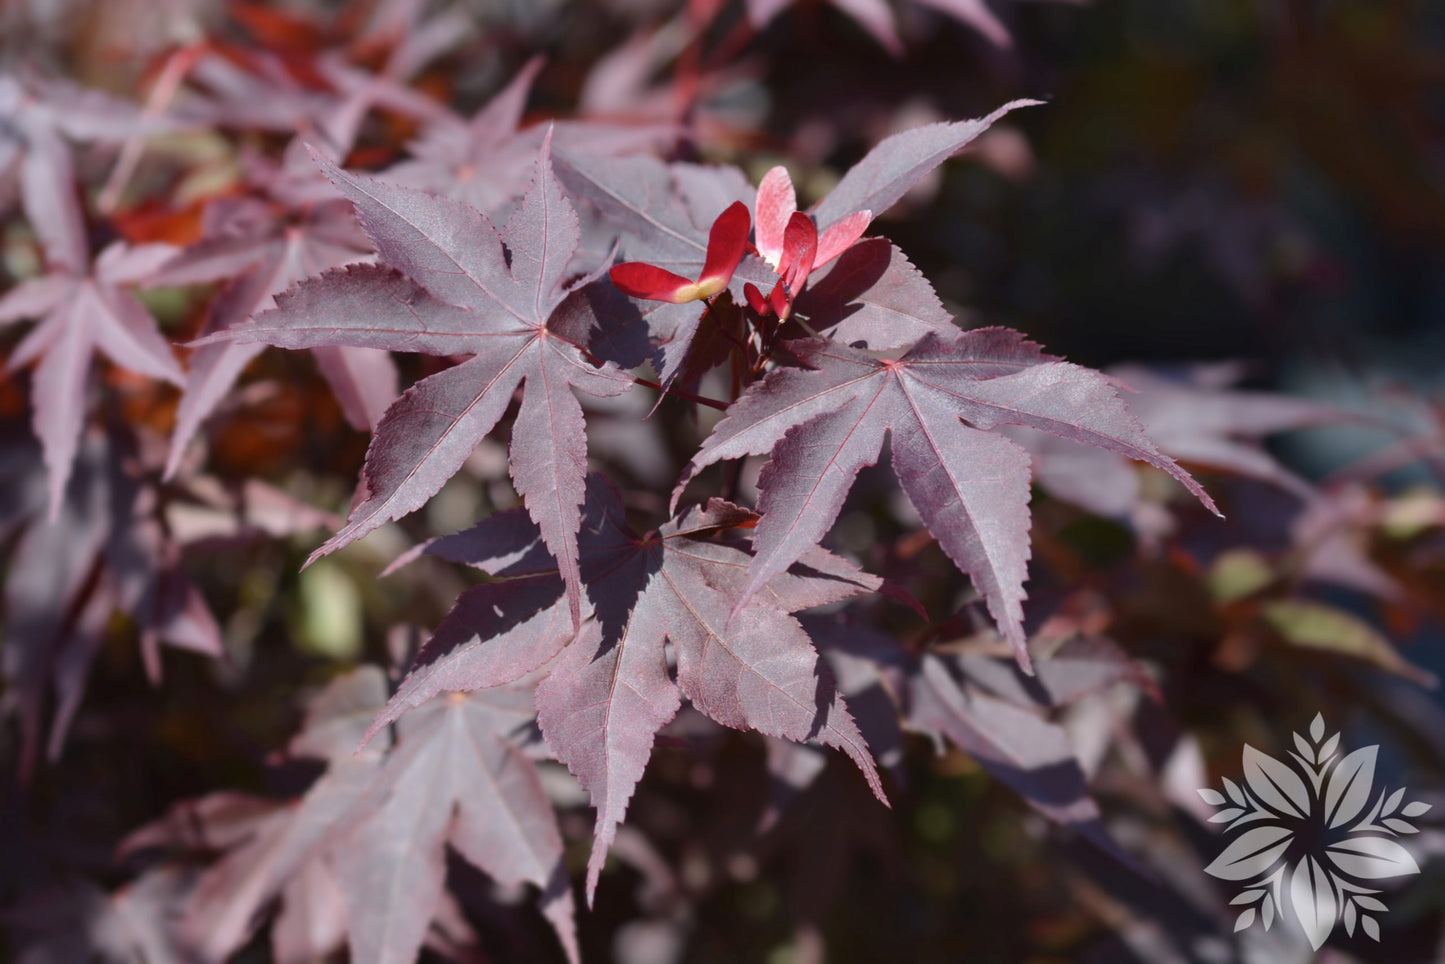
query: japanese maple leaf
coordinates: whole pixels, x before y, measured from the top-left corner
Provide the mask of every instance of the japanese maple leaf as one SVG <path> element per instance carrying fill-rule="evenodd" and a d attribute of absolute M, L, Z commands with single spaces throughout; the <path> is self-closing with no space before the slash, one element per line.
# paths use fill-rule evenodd
<path fill-rule="evenodd" d="M 202 332 L 203 336 L 235 328 L 275 305 L 275 296 L 300 280 L 336 266 L 371 259 L 371 246 L 356 220 L 350 203 L 339 196 L 300 205 L 290 213 L 256 198 L 224 198 L 211 202 L 204 215 L 203 239 L 183 251 L 146 279 L 148 287 L 226 281 L 225 287 L 214 297 Z M 174 475 L 189 443 L 263 345 L 232 342 L 210 343 L 198 349 L 190 359 L 166 472 Z M 387 353 L 355 347 L 319 346 L 312 350 L 348 421 L 359 429 L 373 428 L 397 393 L 395 369 Z"/>
<path fill-rule="evenodd" d="M 1036 102 L 1015 100 L 982 119 L 929 125 L 888 137 L 861 159 L 811 211 L 801 215 L 818 235 L 807 269 L 792 280 L 794 289 L 809 281 L 808 292 L 791 291 L 813 331 L 839 326 L 838 336 L 883 348 L 910 343 L 929 331 L 951 331 L 951 320 L 927 280 L 887 241 L 856 242 L 870 219 L 891 207 L 927 174 L 970 143 L 1007 112 Z M 559 154 L 559 176 L 574 195 L 584 199 L 625 234 L 621 254 L 626 261 L 643 263 L 684 279 L 700 278 L 708 273 L 709 234 L 722 211 L 739 201 L 752 210 L 759 228 L 754 243 L 761 257 L 744 257 L 727 285 L 736 303 L 746 304 L 748 284 L 766 292 L 775 288 L 787 225 L 797 217 L 795 192 L 785 171 L 773 170 L 756 189 L 734 168 L 665 163 L 650 157 L 615 158 Z M 637 307 L 659 347 L 655 364 L 665 384 L 679 372 L 699 327 L 701 312 L 696 304 L 643 301 Z"/>
<path fill-rule="evenodd" d="M 1232 387 L 1244 374 L 1237 364 L 1196 365 L 1174 373 L 1137 366 L 1118 366 L 1107 373 L 1130 390 L 1130 407 L 1161 451 L 1187 465 L 1262 481 L 1285 490 L 1308 503 L 1317 498 L 1315 487 L 1285 467 L 1262 444 L 1264 437 L 1292 430 L 1359 420 L 1356 415 L 1318 401 Z M 1101 515 L 1130 520 L 1137 530 L 1150 531 L 1166 520 L 1140 499 L 1140 478 L 1132 465 L 1115 453 L 1083 449 L 1065 440 L 1020 433 L 1017 438 L 1035 457 L 1036 480 L 1055 497 Z"/>
<path fill-rule="evenodd" d="M 214 47 L 196 61 L 187 76 L 192 86 L 201 88 L 178 103 L 174 113 L 183 121 L 205 126 L 244 130 L 267 130 L 291 133 L 319 130 L 338 105 L 339 99 L 334 93 L 301 83 L 288 69 L 280 55 L 265 50 L 225 51 Z"/>
<path fill-rule="evenodd" d="M 191 890 L 180 929 L 188 953 L 204 961 L 225 961 L 247 940 L 264 908 L 279 896 L 283 905 L 271 934 L 279 959 L 304 959 L 296 944 L 322 956 L 349 933 L 352 957 L 359 962 L 414 961 L 433 919 L 451 905 L 444 887 L 447 846 L 503 884 L 532 883 L 543 889 L 541 912 L 552 922 L 569 960 L 577 961 L 572 902 L 556 820 L 533 763 L 516 745 L 535 719 L 529 693 L 511 688 L 439 699 L 411 714 L 399 725 L 397 743 L 379 739 L 358 755 L 355 749 L 362 730 L 386 697 L 385 678 L 377 667 L 365 667 L 333 682 L 316 700 L 290 753 L 327 760 L 329 768 L 298 801 L 277 802 L 227 793 L 182 804 L 163 820 L 131 835 L 122 847 L 123 854 L 162 844 L 226 853 Z"/>
<path fill-rule="evenodd" d="M 522 128 L 523 113 L 533 82 L 545 62 L 538 56 L 529 61 L 497 95 L 468 119 L 448 112 L 429 119 L 418 138 L 407 146 L 412 157 L 395 164 L 381 175 L 394 183 L 449 196 L 493 216 L 526 190 L 540 143 L 550 128 L 553 144 L 558 150 L 574 150 L 596 156 L 620 155 L 662 148 L 677 137 L 675 126 L 656 123 L 630 125 L 584 120 L 556 122 Z"/>
<path fill-rule="evenodd" d="M 1241 390 L 1232 386 L 1245 374 L 1238 364 L 1197 365 L 1175 376 L 1137 366 L 1120 366 L 1109 372 L 1134 391 L 1131 407 L 1162 450 L 1184 463 L 1234 473 L 1276 485 L 1308 501 L 1314 494 L 1314 487 L 1281 464 L 1260 443 L 1265 437 L 1287 431 L 1360 420 L 1358 416 L 1319 401 L 1269 392 Z"/>
<path fill-rule="evenodd" d="M 21 202 L 29 222 L 44 247 L 50 267 L 84 273 L 89 259 L 83 220 L 76 197 L 70 141 L 117 143 L 136 135 L 162 131 L 174 125 L 167 120 L 143 116 L 138 107 L 99 91 L 81 88 L 62 81 L 28 77 L 24 81 L 11 75 L 0 76 L 0 178 L 8 175 L 18 162 Z"/>
<path fill-rule="evenodd" d="M 53 519 L 60 511 L 84 423 L 93 355 L 99 351 L 124 368 L 177 384 L 182 382 L 182 372 L 167 341 L 159 334 L 151 314 L 121 285 L 144 278 L 175 252 L 169 245 L 144 245 L 133 248 L 117 241 L 100 253 L 93 265 L 88 263 L 83 246 L 59 264 L 55 272 L 24 281 L 0 299 L 0 326 L 25 318 L 41 319 L 10 355 L 7 366 L 12 371 L 37 360 L 31 388 L 34 433 L 40 438 L 49 475 L 50 510 Z"/>
<path fill-rule="evenodd" d="M 729 626 L 727 621 L 751 560 L 745 545 L 724 533 L 754 523 L 755 515 L 716 499 L 640 537 L 627 526 L 619 497 L 609 484 L 594 475 L 590 481 L 580 544 L 591 617 L 574 638 L 566 619 L 555 569 L 518 512 L 498 513 L 467 532 L 431 542 L 426 553 L 476 565 L 505 579 L 468 590 L 440 626 L 371 732 L 439 693 L 503 685 L 546 665 L 537 693 L 538 720 L 548 744 L 590 792 L 598 814 L 588 878 L 588 895 L 594 891 L 606 854 L 648 760 L 657 731 L 676 715 L 684 695 L 705 715 L 722 724 L 794 741 L 813 740 L 843 750 L 858 766 L 879 798 L 884 798 L 871 755 L 802 626 L 788 613 L 837 601 L 876 588 L 880 582 L 819 548 L 804 554 L 795 570 L 778 573 Z M 676 657 L 676 681 L 669 672 L 665 641 Z"/>
<path fill-rule="evenodd" d="M 738 591 L 736 609 L 828 533 L 860 468 L 876 463 L 885 437 L 892 434 L 892 465 L 908 498 L 947 555 L 972 580 L 1023 665 L 1029 665 L 1021 622 L 1028 556 L 1030 459 L 1026 449 L 991 429 L 1002 424 L 1024 425 L 1145 460 L 1173 474 L 1210 508 L 1214 504 L 1191 477 L 1155 448 L 1103 375 L 1057 360 L 1009 329 L 979 329 L 947 338 L 930 334 L 897 359 L 821 341 L 796 344 L 797 356 L 807 369 L 779 369 L 755 385 L 732 406 L 685 471 L 673 498 L 698 469 L 724 459 L 771 452 L 759 480 L 761 518 L 755 536 L 756 557 Z"/>
<path fill-rule="evenodd" d="M 335 270 L 281 295 L 275 308 L 249 325 L 212 336 L 296 348 L 336 345 L 475 357 L 417 383 L 389 408 L 376 429 L 363 470 L 362 494 L 345 527 L 311 556 L 312 561 L 423 505 L 452 476 L 506 412 L 516 389 L 526 384 L 512 434 L 510 468 L 513 481 L 560 565 L 574 623 L 580 622 L 581 595 L 576 543 L 586 466 L 586 436 L 582 410 L 573 390 L 605 397 L 630 389 L 631 378 L 612 366 L 593 366 L 581 348 L 547 328 L 552 313 L 565 298 L 569 262 L 578 242 L 578 220 L 553 177 L 546 141 L 535 161 L 536 179 L 500 237 L 482 214 L 451 200 L 346 173 L 318 156 L 317 161 L 355 205 L 363 226 L 387 267 L 363 266 Z"/>
<path fill-rule="evenodd" d="M 406 85 L 430 63 L 465 40 L 472 27 L 472 19 L 458 9 L 449 9 L 425 21 L 411 23 L 394 37 L 395 41 L 380 72 L 372 73 L 352 65 L 341 51 L 329 51 L 315 58 L 315 68 L 341 95 L 341 101 L 323 122 L 322 128 L 338 155 L 344 156 L 354 146 L 366 115 L 378 108 L 418 121 L 430 121 L 447 114 L 443 104 Z"/>
<path fill-rule="evenodd" d="M 47 746 L 50 757 L 58 757 L 87 687 L 90 671 L 117 613 L 129 618 L 137 628 L 143 666 L 152 684 L 161 682 L 161 645 L 218 658 L 225 656 L 220 627 L 187 570 L 183 554 L 202 545 L 231 548 L 264 534 L 282 536 L 318 526 L 326 517 L 253 480 L 242 495 L 226 491 L 212 479 L 197 477 L 163 488 L 157 483 L 163 443 L 150 435 L 103 437 L 93 431 L 80 450 L 75 473 L 57 519 L 17 525 L 4 597 L 7 620 L 2 665 L 6 688 L 0 710 L 18 715 L 22 737 L 22 770 L 28 773 L 39 753 L 42 714 L 48 689 L 55 693 Z M 0 473 L 0 485 L 33 516 L 39 493 L 29 493 L 25 479 Z M 23 462 L 33 461 L 32 447 L 16 445 Z"/>
<path fill-rule="evenodd" d="M 1099 808 L 1090 793 L 1086 773 L 1066 728 L 1048 718 L 1045 711 L 1062 706 L 1100 687 L 1123 681 L 1143 683 L 1149 677 L 1118 653 L 1101 652 L 1100 646 L 1075 648 L 1038 661 L 1036 677 L 1024 678 L 1014 665 L 991 659 L 981 673 L 982 657 L 962 657 L 938 651 L 911 652 L 900 647 L 896 638 L 860 624 L 823 617 L 805 617 L 827 661 L 847 686 L 854 708 L 876 702 L 864 732 L 885 746 L 890 736 L 897 741 L 899 726 L 930 738 L 940 750 L 945 740 L 972 756 L 981 766 L 1048 819 L 1070 827 L 1106 851 L 1127 860 L 1104 826 Z"/>
<path fill-rule="evenodd" d="M 451 694 L 412 711 L 398 724 L 398 740 L 366 794 L 344 819 L 359 823 L 337 843 L 331 856 L 347 909 L 352 954 L 356 961 L 407 961 L 415 958 L 444 887 L 446 846 L 503 884 L 531 883 L 542 889 L 541 908 L 557 932 L 570 961 L 577 962 L 571 891 L 555 816 L 534 765 L 514 744 L 514 733 L 529 726 L 533 718 L 530 693 L 493 689 L 471 695 Z"/>

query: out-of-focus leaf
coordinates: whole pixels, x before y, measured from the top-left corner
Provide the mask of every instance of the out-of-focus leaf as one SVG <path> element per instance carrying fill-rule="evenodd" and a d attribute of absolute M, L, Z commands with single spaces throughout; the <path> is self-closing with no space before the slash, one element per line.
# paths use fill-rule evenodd
<path fill-rule="evenodd" d="M 1248 597 L 1267 586 L 1276 579 L 1276 573 L 1264 556 L 1256 550 L 1242 548 L 1226 551 L 1218 556 L 1211 565 L 1207 578 L 1210 590 L 1216 601 L 1226 605 Z"/>
<path fill-rule="evenodd" d="M 1386 637 L 1367 623 L 1352 614 L 1323 603 L 1306 600 L 1282 600 L 1265 605 L 1263 612 L 1264 620 L 1288 642 L 1294 646 L 1352 657 L 1425 685 L 1435 685 L 1434 675 L 1402 658 Z"/>

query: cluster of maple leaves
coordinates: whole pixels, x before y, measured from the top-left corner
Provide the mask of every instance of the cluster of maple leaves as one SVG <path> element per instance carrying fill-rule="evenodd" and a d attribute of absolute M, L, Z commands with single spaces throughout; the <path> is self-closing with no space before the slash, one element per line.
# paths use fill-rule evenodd
<path fill-rule="evenodd" d="M 0 75 L 0 170 L 34 239 L 35 267 L 0 298 L 0 324 L 24 326 L 6 356 L 28 397 L 31 431 L 6 436 L 1 524 L 12 546 L 5 585 L 4 709 L 18 721 L 21 774 L 60 754 L 115 612 L 135 621 L 150 678 L 161 680 L 160 643 L 223 659 L 225 634 L 183 565 L 183 550 L 333 528 L 307 565 L 427 506 L 453 479 L 472 480 L 483 440 L 504 437 L 515 504 L 401 554 L 388 571 L 431 557 L 478 571 L 393 686 L 370 664 L 340 676 L 314 699 L 287 756 L 324 761 L 325 772 L 295 801 L 222 792 L 183 804 L 127 838 L 121 852 L 223 853 L 193 880 L 147 877 L 181 908 L 167 936 L 192 960 L 225 960 L 280 906 L 270 927 L 277 960 L 308 960 L 348 943 L 355 961 L 409 961 L 424 943 L 443 953 L 464 945 L 469 925 L 445 887 L 447 847 L 502 885 L 530 884 L 568 959 L 578 959 L 571 873 L 539 761 L 560 761 L 597 813 L 583 891 L 590 902 L 656 742 L 684 706 L 725 727 L 764 734 L 778 777 L 798 791 L 819 773 L 808 745 L 840 749 L 886 806 L 877 761 L 893 767 L 906 729 L 958 745 L 1042 812 L 1116 853 L 1056 709 L 1117 682 L 1152 690 L 1153 679 L 1082 616 L 1053 638 L 1025 618 L 1032 488 L 1132 527 L 1145 542 L 1168 537 L 1167 501 L 1143 498 L 1137 460 L 1169 474 L 1211 511 L 1213 500 L 1174 458 L 1314 496 L 1254 443 L 1274 431 L 1337 420 L 1326 406 L 1231 390 L 1223 369 L 1172 383 L 1142 371 L 1105 374 L 1065 362 L 1008 328 L 963 329 L 907 255 L 874 228 L 875 220 L 1026 100 L 979 119 L 925 124 L 884 138 L 804 210 L 785 165 L 753 182 L 741 167 L 678 160 L 684 146 L 708 148 L 697 102 L 625 118 L 612 111 L 524 124 L 529 91 L 545 62 L 535 57 L 468 118 L 413 84 L 465 35 L 466 18 L 452 7 L 424 20 L 421 4 L 385 3 L 353 33 L 297 51 L 205 41 L 168 53 L 143 107 L 30 70 Z M 265 346 L 309 350 L 348 423 L 372 436 L 344 523 L 256 478 L 226 485 L 204 472 L 207 430 Z M 241 144 L 227 189 L 200 195 L 196 236 L 184 244 L 134 240 L 134 165 L 159 137 L 222 130 Z M 863 471 L 886 457 L 899 519 L 968 579 L 972 595 L 914 600 L 905 565 L 880 574 L 825 546 Z M 207 285 L 200 325 L 179 355 L 136 292 Z M 175 389 L 168 440 L 119 411 L 112 367 Z M 687 438 L 685 464 L 623 468 L 629 443 L 589 444 L 624 421 L 656 442 L 659 424 Z M 879 626 L 965 626 L 978 601 L 977 640 L 1003 639 L 1009 652 L 931 650 Z M 1338 549 L 1327 577 L 1387 593 L 1391 583 L 1362 554 Z M 1008 35 L 985 3 L 927 1 L 1004 44 Z M 840 3 L 891 50 L 902 44 L 885 4 Z M 381 120 L 413 133 L 374 164 Z M 748 2 L 753 30 L 767 26 L 786 3 Z M 1283 600 L 1262 615 L 1287 633 L 1301 621 Z M 259 8 L 236 6 L 256 26 L 301 28 Z M 1384 645 L 1363 654 L 1388 668 L 1408 667 Z M 108 220 L 133 239 L 96 242 Z M 1224 599 L 1226 604 L 1260 591 L 1269 576 Z"/>

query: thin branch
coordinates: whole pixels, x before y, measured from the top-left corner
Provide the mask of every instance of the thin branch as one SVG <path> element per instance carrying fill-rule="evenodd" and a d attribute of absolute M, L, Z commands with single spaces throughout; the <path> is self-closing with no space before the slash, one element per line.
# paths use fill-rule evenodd
<path fill-rule="evenodd" d="M 729 403 L 691 393 L 681 389 L 663 385 L 659 383 L 633 374 L 633 383 L 657 390 L 662 394 L 674 396 L 724 412 L 728 407 Z"/>

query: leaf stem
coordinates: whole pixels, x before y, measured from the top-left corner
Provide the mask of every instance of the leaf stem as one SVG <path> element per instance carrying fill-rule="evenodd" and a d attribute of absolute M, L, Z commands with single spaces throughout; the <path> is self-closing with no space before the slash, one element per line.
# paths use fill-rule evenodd
<path fill-rule="evenodd" d="M 728 403 L 669 386 L 665 386 L 657 382 L 636 375 L 632 375 L 635 384 L 641 385 L 658 391 L 662 394 L 671 395 L 724 412 L 728 407 Z"/>

